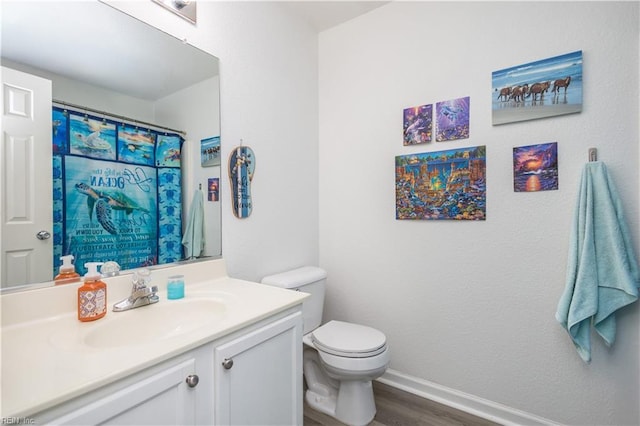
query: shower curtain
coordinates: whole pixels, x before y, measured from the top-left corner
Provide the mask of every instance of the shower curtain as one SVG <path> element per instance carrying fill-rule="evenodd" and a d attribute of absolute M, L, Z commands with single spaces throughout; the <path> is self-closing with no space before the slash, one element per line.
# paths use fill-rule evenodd
<path fill-rule="evenodd" d="M 182 212 L 180 153 L 183 140 L 178 134 L 169 134 L 145 128 L 140 128 L 134 124 L 94 116 L 68 108 L 53 108 L 54 275 L 59 270 L 60 256 L 71 254 L 75 257 L 76 270 L 81 274 L 85 274 L 84 262 L 118 261 L 122 269 L 132 269 L 181 260 Z"/>

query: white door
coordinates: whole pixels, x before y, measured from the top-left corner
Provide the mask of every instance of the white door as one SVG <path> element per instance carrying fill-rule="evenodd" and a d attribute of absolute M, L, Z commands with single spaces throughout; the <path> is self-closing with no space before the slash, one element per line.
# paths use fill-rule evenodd
<path fill-rule="evenodd" d="M 8 68 L 1 67 L 2 89 L 2 143 L 0 154 L 0 286 L 5 287 L 52 280 L 53 259 L 52 200 L 52 83 L 48 80 Z"/>

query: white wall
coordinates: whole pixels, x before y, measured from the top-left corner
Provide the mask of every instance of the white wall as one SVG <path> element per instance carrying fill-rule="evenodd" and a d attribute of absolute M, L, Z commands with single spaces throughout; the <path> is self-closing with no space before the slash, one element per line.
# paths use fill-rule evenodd
<path fill-rule="evenodd" d="M 3 60 L 3 65 L 18 70 L 52 80 L 52 93 L 53 99 L 84 106 L 103 111 L 107 111 L 149 122 L 155 123 L 154 108 L 153 102 L 115 92 L 65 77 L 48 71 L 7 60 Z"/>
<path fill-rule="evenodd" d="M 638 2 L 542 2 L 394 2 L 319 35 L 320 172 L 320 263 L 329 273 L 325 319 L 344 319 L 373 326 L 385 332 L 392 351 L 391 369 L 416 381 L 459 391 L 541 417 L 568 424 L 639 424 L 638 307 L 637 303 L 619 314 L 617 341 L 611 350 L 594 336 L 593 362 L 586 366 L 578 356 L 566 334 L 553 317 L 564 286 L 570 224 L 580 175 L 589 147 L 595 147 L 611 172 L 622 197 L 637 254 L 639 246 L 638 101 Z M 482 222 L 395 221 L 394 156 L 479 145 L 487 146 L 487 220 Z M 584 104 L 582 113 L 495 127 L 491 126 L 491 71 L 571 52 L 583 50 Z M 465 96 L 471 96 L 470 139 L 409 147 L 402 146 L 402 109 Z M 560 190 L 535 193 L 513 193 L 512 147 L 558 141 Z"/>
<path fill-rule="evenodd" d="M 164 98 L 155 103 L 156 121 L 175 129 L 188 129 L 187 138 L 182 149 L 183 190 L 183 231 L 186 227 L 195 191 L 201 185 L 204 197 L 204 204 L 203 209 L 206 220 L 205 233 L 205 246 L 203 256 L 219 256 L 221 252 L 221 206 L 220 201 L 208 201 L 207 195 L 209 178 L 220 178 L 221 166 L 201 167 L 201 161 L 200 148 L 202 139 L 220 135 L 219 86 L 219 76 L 215 76 Z"/>
<path fill-rule="evenodd" d="M 309 25 L 294 18 L 285 6 L 269 2 L 223 2 L 197 1 L 197 24 L 193 25 L 151 2 L 106 0 L 106 2 L 211 54 L 220 58 L 221 135 L 222 163 L 227 165 L 229 152 L 243 140 L 243 144 L 252 148 L 256 156 L 255 176 L 252 182 L 253 212 L 248 219 L 236 219 L 231 210 L 228 172 L 223 168 L 221 185 L 222 219 L 222 250 L 230 276 L 258 281 L 266 275 L 301 265 L 318 263 L 318 80 L 318 36 Z"/>

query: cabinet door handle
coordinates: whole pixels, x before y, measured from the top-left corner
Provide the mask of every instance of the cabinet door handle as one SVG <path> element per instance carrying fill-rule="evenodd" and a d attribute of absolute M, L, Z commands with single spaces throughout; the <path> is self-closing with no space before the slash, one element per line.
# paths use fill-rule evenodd
<path fill-rule="evenodd" d="M 225 358 L 222 363 L 222 366 L 226 369 L 231 369 L 233 366 L 233 359 Z"/>
<path fill-rule="evenodd" d="M 186 381 L 187 385 L 192 388 L 196 387 L 199 382 L 199 377 L 196 375 L 189 375 L 188 377 L 187 375 Z"/>

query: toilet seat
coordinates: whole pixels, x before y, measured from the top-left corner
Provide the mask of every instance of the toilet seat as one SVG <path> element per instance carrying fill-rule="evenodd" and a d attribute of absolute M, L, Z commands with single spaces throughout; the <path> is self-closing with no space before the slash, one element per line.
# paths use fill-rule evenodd
<path fill-rule="evenodd" d="M 321 352 L 339 357 L 356 358 L 365 358 L 374 357 L 382 353 L 386 350 L 386 336 L 381 332 L 371 327 L 339 321 L 333 320 L 318 328 L 311 333 L 311 340 L 316 348 Z"/>
<path fill-rule="evenodd" d="M 317 353 L 324 367 L 327 374 L 337 380 L 372 380 L 380 376 L 386 369 L 390 361 L 390 350 L 385 346 L 382 352 L 374 356 L 357 358 L 333 355 L 317 349 Z"/>

